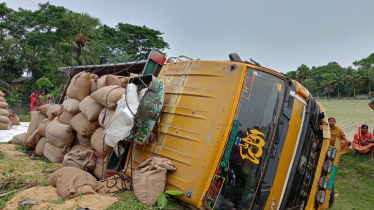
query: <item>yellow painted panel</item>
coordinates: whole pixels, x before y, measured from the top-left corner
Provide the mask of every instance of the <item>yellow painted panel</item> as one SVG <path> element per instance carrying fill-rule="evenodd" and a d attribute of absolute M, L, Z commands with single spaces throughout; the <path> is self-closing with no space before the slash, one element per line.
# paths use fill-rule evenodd
<path fill-rule="evenodd" d="M 158 127 L 158 142 L 155 136 L 145 145 L 138 145 L 134 146 L 133 167 L 135 167 L 143 161 L 150 157 L 165 157 L 171 160 L 177 166 L 178 170 L 168 173 L 167 180 L 166 189 L 175 189 L 184 192 L 183 198 L 177 197 L 193 206 L 197 206 L 203 195 L 204 187 L 209 184 L 209 180 L 216 167 L 215 161 L 220 155 L 226 140 L 224 137 L 229 126 L 230 116 L 234 106 L 242 75 L 242 70 L 245 69 L 244 65 L 239 63 L 235 63 L 235 68 L 231 67 L 234 62 L 226 61 L 182 61 L 184 62 L 171 63 L 164 66 L 160 73 L 158 78 L 165 83 L 165 99 L 163 108 Z M 187 199 L 187 191 L 193 195 Z"/>

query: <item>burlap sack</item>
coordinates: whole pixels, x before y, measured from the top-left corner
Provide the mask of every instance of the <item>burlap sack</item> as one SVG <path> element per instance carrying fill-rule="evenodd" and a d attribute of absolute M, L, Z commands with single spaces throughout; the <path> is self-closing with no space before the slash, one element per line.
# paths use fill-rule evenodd
<path fill-rule="evenodd" d="M 0 123 L 11 124 L 11 122 L 9 118 L 5 116 L 0 116 Z"/>
<path fill-rule="evenodd" d="M 130 77 L 119 77 L 121 85 L 121 87 L 125 88 L 125 90 L 127 86 L 129 81 Z"/>
<path fill-rule="evenodd" d="M 63 124 L 70 125 L 70 121 L 74 116 L 75 115 L 71 114 L 64 110 L 59 116 L 59 121 Z"/>
<path fill-rule="evenodd" d="M 99 179 L 100 180 L 102 179 L 102 175 L 103 175 L 104 168 L 107 163 L 109 156 L 107 156 L 104 158 L 99 152 L 95 151 L 96 152 L 92 153 L 91 158 L 95 163 L 95 168 L 91 171 L 93 175 Z"/>
<path fill-rule="evenodd" d="M 79 108 L 80 110 L 86 118 L 90 121 L 97 121 L 98 118 L 100 113 L 103 108 L 104 107 L 89 96 L 88 96 L 84 98 L 79 105 Z"/>
<path fill-rule="evenodd" d="M 0 123 L 0 130 L 10 130 L 11 128 L 11 124 L 9 123 L 10 124 L 6 123 Z"/>
<path fill-rule="evenodd" d="M 27 132 L 26 139 L 31 135 L 33 134 L 35 130 L 37 130 L 39 125 L 43 120 L 47 118 L 48 117 L 44 115 L 39 111 L 32 111 L 31 114 L 31 119 Z"/>
<path fill-rule="evenodd" d="M 98 89 L 97 86 L 97 78 L 95 79 L 91 79 L 90 91 L 90 95 Z"/>
<path fill-rule="evenodd" d="M 25 140 L 26 132 L 21 134 L 15 135 L 12 139 L 12 144 L 16 144 L 23 145 Z"/>
<path fill-rule="evenodd" d="M 46 140 L 46 138 L 44 137 L 42 137 L 37 144 L 35 148 L 35 154 L 38 156 L 42 156 L 40 157 L 44 156 L 44 151 Z"/>
<path fill-rule="evenodd" d="M 20 125 L 20 121 L 17 115 L 18 114 L 12 114 L 8 117 L 12 125 Z"/>
<path fill-rule="evenodd" d="M 83 72 L 79 72 L 81 73 L 76 74 L 71 80 L 67 90 L 67 94 L 69 98 L 74 98 L 79 100 L 80 101 L 84 99 L 85 97 L 89 95 L 91 83 L 90 73 Z"/>
<path fill-rule="evenodd" d="M 112 110 L 115 110 L 117 106 L 117 101 L 120 100 L 125 91 L 126 90 L 121 87 L 117 86 L 108 86 L 101 88 L 91 94 L 91 98 L 95 99 L 96 101 L 105 107 L 106 107 Z"/>
<path fill-rule="evenodd" d="M 78 143 L 79 144 L 75 144 L 70 150 L 71 151 L 80 150 L 81 151 L 92 150 L 90 146 L 86 147 L 87 146 L 83 146 Z"/>
<path fill-rule="evenodd" d="M 99 78 L 97 82 L 97 89 L 99 89 L 103 87 L 112 85 L 121 86 L 121 83 L 118 77 L 118 76 L 107 74 L 109 75 L 104 75 Z"/>
<path fill-rule="evenodd" d="M 59 148 L 62 148 L 65 152 L 69 148 L 74 141 L 75 136 L 74 135 L 72 128 L 68 125 L 63 124 L 59 122 L 58 118 L 56 118 L 47 126 L 46 131 L 46 141 L 51 144 Z"/>
<path fill-rule="evenodd" d="M 48 179 L 46 184 L 57 188 L 58 194 L 64 199 L 70 199 L 75 197 L 79 195 L 90 194 L 95 194 L 96 189 L 98 184 L 96 179 L 89 173 L 74 167 L 63 167 L 52 174 Z"/>
<path fill-rule="evenodd" d="M 105 144 L 104 139 L 104 128 L 100 127 L 94 132 L 91 138 L 91 148 L 97 151 L 103 156 L 107 156 L 113 149 L 112 147 Z"/>
<path fill-rule="evenodd" d="M 55 163 L 61 163 L 63 162 L 63 158 L 65 154 L 65 151 L 61 148 L 56 147 L 53 145 L 47 142 L 45 143 L 44 152 L 44 156 L 52 162 Z"/>
<path fill-rule="evenodd" d="M 1 96 L 0 97 L 0 102 L 5 102 L 5 98 Z"/>
<path fill-rule="evenodd" d="M 84 147 L 89 147 L 91 150 L 91 137 L 89 138 L 84 138 L 80 136 L 82 135 L 77 133 L 77 138 L 79 145 L 80 145 Z"/>
<path fill-rule="evenodd" d="M 8 104 L 5 102 L 0 102 L 0 109 L 8 109 Z"/>
<path fill-rule="evenodd" d="M 62 113 L 63 109 L 63 107 L 61 105 L 55 104 L 51 106 L 50 106 L 47 112 L 47 115 L 50 120 L 53 120 L 58 114 Z"/>
<path fill-rule="evenodd" d="M 38 133 L 38 130 L 35 130 L 34 133 L 29 136 L 28 135 L 25 143 L 24 141 L 24 146 L 30 147 L 31 148 L 35 148 L 35 147 L 39 141 L 41 137 Z"/>
<path fill-rule="evenodd" d="M 40 136 L 46 137 L 46 129 L 48 125 L 53 121 L 48 118 L 46 119 L 45 119 L 39 124 L 38 128 L 38 132 Z"/>
<path fill-rule="evenodd" d="M 4 93 L 0 90 L 0 97 L 4 97 Z"/>
<path fill-rule="evenodd" d="M 93 161 L 90 157 L 94 151 L 92 150 L 87 150 L 83 151 L 79 150 L 74 150 L 65 154 L 63 162 L 63 167 L 73 167 L 78 168 L 85 171 L 94 169 L 95 165 L 95 161 Z"/>
<path fill-rule="evenodd" d="M 107 108 L 105 108 L 101 110 L 98 120 L 100 126 L 106 128 L 107 126 L 110 122 L 115 112 L 116 111 L 111 110 Z"/>
<path fill-rule="evenodd" d="M 4 116 L 8 117 L 10 114 L 8 109 L 0 109 L 0 116 Z"/>
<path fill-rule="evenodd" d="M 45 104 L 37 108 L 37 111 L 40 111 L 43 115 L 48 116 L 47 112 L 48 112 L 49 107 L 53 105 L 51 104 Z"/>
<path fill-rule="evenodd" d="M 140 74 L 130 73 L 130 78 L 138 77 Z"/>
<path fill-rule="evenodd" d="M 151 157 L 137 166 L 133 174 L 133 183 L 134 193 L 140 202 L 151 206 L 155 204 L 157 200 L 159 195 L 164 192 L 165 187 L 167 170 L 176 170 L 176 166 L 173 165 L 170 160 L 165 158 L 161 158 Z"/>
<path fill-rule="evenodd" d="M 73 115 L 75 115 L 80 112 L 79 107 L 79 105 L 80 101 L 76 99 L 72 98 L 67 98 L 69 99 L 64 100 L 63 105 L 63 109 L 67 112 Z"/>
<path fill-rule="evenodd" d="M 99 126 L 98 122 L 96 121 L 90 121 L 82 114 L 84 113 L 80 113 L 76 115 L 71 119 L 70 124 L 73 129 L 77 131 L 77 138 L 91 138 L 92 135 Z"/>

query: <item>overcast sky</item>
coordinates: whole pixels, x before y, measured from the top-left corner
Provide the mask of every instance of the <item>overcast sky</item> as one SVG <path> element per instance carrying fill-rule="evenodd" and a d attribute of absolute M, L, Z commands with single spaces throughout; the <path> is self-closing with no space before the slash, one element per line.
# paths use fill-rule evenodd
<path fill-rule="evenodd" d="M 166 51 L 169 56 L 185 55 L 194 58 L 217 60 L 228 60 L 228 53 L 237 52 L 243 60 L 254 59 L 262 65 L 281 72 L 286 72 L 297 69 L 302 63 L 310 67 L 324 65 L 334 60 L 344 67 L 351 65 L 353 61 L 369 56 L 374 50 L 374 0 L 362 0 L 358 1 L 348 0 L 218 0 L 125 0 L 50 0 L 51 4 L 63 6 L 75 12 L 85 12 L 100 19 L 102 23 L 113 27 L 119 22 L 144 26 L 164 32 L 163 39 L 170 44 L 170 49 Z M 16 10 L 20 7 L 32 10 L 38 9 L 34 4 L 47 2 L 47 0 L 5 0 L 6 5 Z"/>

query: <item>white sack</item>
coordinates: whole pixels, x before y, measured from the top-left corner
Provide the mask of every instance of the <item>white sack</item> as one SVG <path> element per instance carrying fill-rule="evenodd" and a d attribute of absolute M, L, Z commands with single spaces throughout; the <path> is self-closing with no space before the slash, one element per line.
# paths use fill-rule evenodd
<path fill-rule="evenodd" d="M 115 112 L 110 122 L 105 130 L 105 143 L 110 146 L 113 147 L 121 140 L 129 136 L 130 136 L 130 132 L 134 125 L 134 116 L 137 112 L 137 110 L 139 105 L 139 101 L 136 84 L 128 84 L 125 94 L 124 93 L 122 97 L 117 103 L 117 107 Z M 127 98 L 128 106 L 126 100 Z M 130 112 L 129 107 L 131 110 Z"/>

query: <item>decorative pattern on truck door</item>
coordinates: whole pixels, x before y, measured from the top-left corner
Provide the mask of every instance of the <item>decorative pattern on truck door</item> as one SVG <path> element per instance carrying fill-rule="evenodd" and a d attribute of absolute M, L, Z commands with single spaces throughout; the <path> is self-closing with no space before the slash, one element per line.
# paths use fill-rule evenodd
<path fill-rule="evenodd" d="M 266 136 L 261 132 L 255 129 L 253 129 L 249 131 L 246 131 L 246 137 L 240 139 L 242 140 L 239 146 L 240 148 L 240 154 L 243 159 L 248 159 L 255 164 L 259 164 L 259 159 L 257 159 L 257 158 L 262 156 L 263 152 L 263 151 L 262 147 L 266 144 L 263 138 L 264 137 Z"/>

